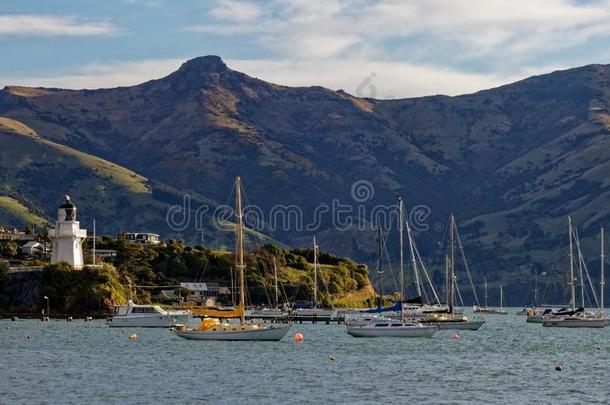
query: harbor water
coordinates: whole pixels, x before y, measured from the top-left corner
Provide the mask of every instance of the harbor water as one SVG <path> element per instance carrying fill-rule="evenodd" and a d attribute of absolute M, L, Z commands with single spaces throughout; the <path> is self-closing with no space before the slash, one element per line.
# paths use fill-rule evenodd
<path fill-rule="evenodd" d="M 37 320 L 0 321 L 1 360 L 0 377 L 0 403 L 173 403 L 252 404 L 291 403 L 304 404 L 349 403 L 608 403 L 610 399 L 610 329 L 576 329 L 544 328 L 539 324 L 526 324 L 525 317 L 514 315 L 516 309 L 510 309 L 509 315 L 487 315 L 487 324 L 477 332 L 461 331 L 456 339 L 453 331 L 440 331 L 431 339 L 405 339 L 395 338 L 359 339 L 348 336 L 343 325 L 295 325 L 287 337 L 279 342 L 220 342 L 183 340 L 165 329 L 110 329 L 101 321 L 59 321 L 41 322 Z M 297 344 L 292 338 L 296 332 L 302 332 L 304 340 Z M 558 362 L 564 365 L 562 372 L 554 370 Z M 133 332 L 139 336 L 134 341 L 129 338 Z"/>

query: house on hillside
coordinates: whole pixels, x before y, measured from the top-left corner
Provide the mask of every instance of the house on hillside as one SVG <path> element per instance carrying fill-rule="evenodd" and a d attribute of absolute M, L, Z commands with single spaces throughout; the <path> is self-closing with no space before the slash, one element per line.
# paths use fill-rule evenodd
<path fill-rule="evenodd" d="M 126 239 L 135 243 L 150 245 L 155 245 L 160 244 L 160 235 L 152 233 L 124 233 L 123 235 Z"/>
<path fill-rule="evenodd" d="M 0 225 L 0 240 L 22 240 L 31 241 L 35 239 L 35 235 L 29 235 L 24 232 L 19 230 L 15 228 L 7 228 Z"/>
<path fill-rule="evenodd" d="M 209 302 L 215 301 L 215 299 L 222 295 L 230 295 L 230 291 L 228 287 L 221 286 L 217 283 L 199 283 L 183 282 L 179 285 L 190 292 L 189 297 L 188 295 L 187 300 L 199 302 Z"/>
<path fill-rule="evenodd" d="M 39 255 L 44 252 L 43 251 L 44 248 L 42 244 L 38 242 L 34 241 L 29 241 L 21 247 L 21 253 L 25 255 L 31 256 L 35 256 Z"/>

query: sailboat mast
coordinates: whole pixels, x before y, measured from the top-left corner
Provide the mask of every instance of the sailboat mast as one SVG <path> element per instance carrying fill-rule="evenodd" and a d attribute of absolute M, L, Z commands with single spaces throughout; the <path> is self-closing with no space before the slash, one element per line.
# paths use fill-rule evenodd
<path fill-rule="evenodd" d="M 503 308 L 503 288 L 501 284 L 500 286 L 500 310 L 504 309 Z"/>
<path fill-rule="evenodd" d="M 314 309 L 317 309 L 317 284 L 318 286 L 317 277 L 317 247 L 316 238 L 314 235 L 313 239 L 314 259 L 314 286 L 313 305 Z"/>
<path fill-rule="evenodd" d="M 488 287 L 486 277 L 484 279 L 485 298 L 485 308 L 489 307 L 488 306 Z"/>
<path fill-rule="evenodd" d="M 276 309 L 280 308 L 279 307 L 278 290 L 278 282 L 277 267 L 276 258 L 274 255 L 273 259 L 274 273 L 275 294 L 275 301 Z"/>
<path fill-rule="evenodd" d="M 96 221 L 94 218 L 93 223 L 93 238 L 92 257 L 92 263 L 94 267 L 96 264 Z"/>
<path fill-rule="evenodd" d="M 382 229 L 379 225 L 378 232 L 378 255 L 377 268 L 378 284 L 379 294 L 378 307 L 380 310 L 383 306 L 383 282 L 382 278 L 383 272 L 381 268 L 382 246 Z"/>
<path fill-rule="evenodd" d="M 534 286 L 534 301 L 533 303 L 534 307 L 538 307 L 538 272 L 536 269 L 535 273 Z"/>
<path fill-rule="evenodd" d="M 455 268 L 454 270 L 455 262 L 455 222 L 453 214 L 451 214 L 451 223 L 450 227 L 451 241 L 451 261 L 450 265 L 451 269 L 450 291 L 450 310 L 452 314 L 455 312 Z"/>
<path fill-rule="evenodd" d="M 584 308 L 585 306 L 585 300 L 584 281 L 583 266 L 583 262 L 582 255 L 580 247 L 580 243 L 578 235 L 578 231 L 576 229 L 575 234 L 575 240 L 577 248 L 578 254 L 578 265 L 580 282 L 581 298 L 581 307 Z"/>
<path fill-rule="evenodd" d="M 236 179 L 236 207 L 237 225 L 236 229 L 237 251 L 237 259 L 236 267 L 239 272 L 239 305 L 241 309 L 240 318 L 241 323 L 245 323 L 245 287 L 244 264 L 243 237 L 243 220 L 241 194 L 241 180 L 239 176 Z"/>
<path fill-rule="evenodd" d="M 446 303 L 449 307 L 450 296 L 449 285 L 449 280 L 450 276 L 449 271 L 449 258 L 447 253 L 445 251 L 445 287 Z"/>
<path fill-rule="evenodd" d="M 416 287 L 416 293 L 418 297 L 422 297 L 422 293 L 419 276 L 419 272 L 417 266 L 415 247 L 412 234 L 411 228 L 408 222 L 406 223 L 408 239 L 410 247 L 410 251 L 412 259 L 412 265 L 414 274 L 414 278 Z"/>
<path fill-rule="evenodd" d="M 404 276 L 404 263 L 403 240 L 403 226 L 404 222 L 403 211 L 403 201 L 401 197 L 398 198 L 399 206 L 399 226 L 398 224 L 399 232 L 399 246 L 400 260 L 399 264 L 400 280 L 400 298 L 401 302 L 404 302 L 406 297 L 405 295 Z"/>
<path fill-rule="evenodd" d="M 569 229 L 568 228 L 569 236 L 569 254 L 570 278 L 569 283 L 571 290 L 571 306 L 573 311 L 575 310 L 576 294 L 575 290 L 574 277 L 573 258 L 572 227 L 572 222 L 571 217 L 568 217 L 568 221 Z"/>
<path fill-rule="evenodd" d="M 605 284 L 604 275 L 604 262 L 605 258 L 604 249 L 604 227 L 602 226 L 600 233 L 600 249 L 601 253 L 600 274 L 600 311 L 603 315 L 604 311 L 604 288 Z"/>

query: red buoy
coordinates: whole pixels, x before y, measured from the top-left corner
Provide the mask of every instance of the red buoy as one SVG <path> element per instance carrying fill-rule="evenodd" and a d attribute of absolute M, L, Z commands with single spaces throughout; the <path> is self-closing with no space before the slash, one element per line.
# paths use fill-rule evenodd
<path fill-rule="evenodd" d="M 460 339 L 460 338 L 459 334 L 455 333 L 452 335 L 452 339 Z"/>
<path fill-rule="evenodd" d="M 304 338 L 302 334 L 299 332 L 297 332 L 294 336 L 294 338 L 295 342 L 300 343 L 302 342 Z"/>

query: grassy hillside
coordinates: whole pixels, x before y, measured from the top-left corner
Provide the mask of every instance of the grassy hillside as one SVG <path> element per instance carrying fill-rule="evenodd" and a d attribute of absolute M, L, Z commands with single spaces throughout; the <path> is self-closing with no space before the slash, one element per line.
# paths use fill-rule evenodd
<path fill-rule="evenodd" d="M 22 228 L 27 225 L 33 225 L 42 226 L 46 221 L 45 219 L 33 213 L 26 207 L 14 199 L 6 196 L 0 196 L 0 224 L 10 224 L 14 226 Z"/>
<path fill-rule="evenodd" d="M 134 225 L 172 235 L 164 221 L 163 207 L 182 203 L 181 193 L 197 196 L 201 202 L 232 202 L 231 187 L 234 177 L 241 174 L 250 204 L 254 204 L 263 215 L 259 232 L 290 246 L 307 246 L 315 232 L 326 249 L 370 264 L 375 259 L 375 208 L 391 208 L 400 194 L 411 211 L 414 206 L 419 252 L 430 262 L 436 258 L 449 213 L 456 213 L 476 284 L 481 285 L 484 277 L 503 279 L 508 304 L 517 304 L 529 299 L 528 286 L 534 272 L 551 271 L 558 280 L 561 270 L 553 269 L 568 214 L 573 216 L 587 254 L 594 255 L 598 228 L 610 221 L 608 170 L 610 166 L 610 66 L 592 65 L 538 76 L 497 88 L 457 97 L 437 96 L 396 100 L 364 99 L 318 87 L 294 88 L 268 83 L 229 69 L 218 56 L 191 59 L 169 76 L 130 87 L 82 91 L 13 87 L 0 91 L 1 140 L 0 194 L 10 196 L 34 212 L 49 214 L 66 191 L 82 199 L 88 213 L 114 229 Z M 191 221 L 177 236 L 210 244 L 222 236 Z M 327 210 L 336 202 L 352 209 L 342 219 L 355 217 L 358 226 L 347 227 Z M 398 258 L 395 226 L 387 243 L 392 261 Z M 354 194 L 353 184 L 372 185 L 364 195 Z M 273 214 L 293 207 L 299 219 Z M 434 267 L 442 274 L 442 263 L 430 263 Z"/>
<path fill-rule="evenodd" d="M 0 121 L 0 193 L 1 219 L 6 224 L 40 223 L 43 217 L 54 220 L 56 209 L 65 193 L 71 195 L 76 202 L 81 214 L 79 219 L 87 225 L 94 218 L 102 219 L 98 222 L 101 233 L 106 230 L 115 233 L 122 228 L 149 230 L 154 231 L 165 227 L 165 215 L 169 205 L 155 199 L 147 179 L 132 171 L 100 158 L 42 138 L 33 130 L 20 122 L 2 117 Z"/>

